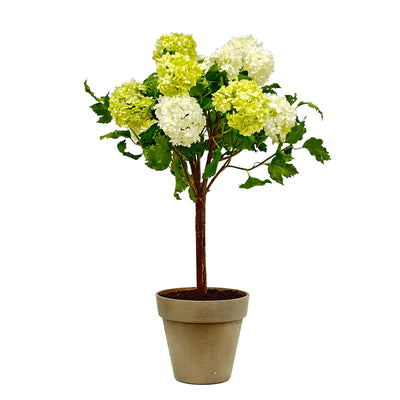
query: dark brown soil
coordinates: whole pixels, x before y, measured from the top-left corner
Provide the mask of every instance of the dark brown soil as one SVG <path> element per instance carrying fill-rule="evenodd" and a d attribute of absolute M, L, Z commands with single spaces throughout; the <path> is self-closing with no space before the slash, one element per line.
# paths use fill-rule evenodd
<path fill-rule="evenodd" d="M 191 290 L 184 290 L 172 291 L 161 295 L 164 297 L 175 299 L 188 300 L 204 301 L 217 300 L 224 300 L 235 299 L 243 297 L 247 294 L 240 291 L 229 289 L 208 289 L 206 294 L 198 293 L 196 289 Z"/>

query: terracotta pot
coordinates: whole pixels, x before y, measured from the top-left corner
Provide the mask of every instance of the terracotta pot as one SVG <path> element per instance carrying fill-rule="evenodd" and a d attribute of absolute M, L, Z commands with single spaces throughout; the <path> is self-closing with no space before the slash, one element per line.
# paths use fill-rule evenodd
<path fill-rule="evenodd" d="M 224 382 L 230 379 L 242 322 L 247 313 L 249 294 L 245 292 L 240 291 L 244 296 L 238 299 L 201 301 L 174 299 L 161 296 L 166 293 L 179 290 L 189 290 L 194 288 L 181 288 L 161 291 L 156 295 L 159 314 L 163 319 L 174 375 L 177 380 L 185 383 L 198 384 L 212 384 Z"/>

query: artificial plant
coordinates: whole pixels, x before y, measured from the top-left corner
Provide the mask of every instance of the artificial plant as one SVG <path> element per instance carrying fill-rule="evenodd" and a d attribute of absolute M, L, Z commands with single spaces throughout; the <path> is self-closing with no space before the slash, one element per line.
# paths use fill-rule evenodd
<path fill-rule="evenodd" d="M 198 293 L 207 293 L 205 241 L 206 197 L 215 181 L 225 169 L 232 168 L 242 170 L 248 178 L 238 187 L 247 189 L 276 182 L 283 185 L 285 179 L 299 173 L 292 162 L 294 150 L 305 149 L 321 163 L 330 159 L 322 140 L 312 137 L 306 139 L 306 120 L 298 117 L 296 110 L 302 106 L 311 107 L 323 117 L 321 110 L 314 103 L 297 100 L 297 95 L 279 95 L 280 84 L 267 82 L 275 67 L 271 52 L 263 48 L 262 44 L 251 36 L 237 36 L 207 57 L 197 55 L 196 44 L 191 35 L 171 34 L 160 36 L 153 54 L 157 70 L 141 83 L 132 80 L 115 88 L 111 95 L 96 97 L 85 80 L 85 89 L 97 102 L 90 107 L 99 116 L 98 123 L 106 124 L 114 120 L 122 130 L 115 130 L 99 138 L 120 139 L 116 147 L 125 156 L 135 160 L 143 158 L 147 166 L 158 171 L 169 169 L 175 178 L 175 196 L 178 200 L 187 188 L 190 199 L 195 203 L 196 255 L 196 272 Z M 259 157 L 252 166 L 235 165 L 233 161 L 241 152 L 252 152 Z M 264 169 L 265 180 L 252 175 L 255 169 Z M 135 154 L 127 150 L 127 140 L 137 146 Z"/>

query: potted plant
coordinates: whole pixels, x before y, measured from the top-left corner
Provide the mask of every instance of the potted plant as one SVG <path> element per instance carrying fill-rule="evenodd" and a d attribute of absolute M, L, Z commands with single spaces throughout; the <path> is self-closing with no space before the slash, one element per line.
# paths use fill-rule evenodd
<path fill-rule="evenodd" d="M 232 168 L 242 170 L 245 178 L 240 188 L 247 189 L 276 182 L 283 185 L 285 179 L 299 173 L 292 163 L 294 150 L 305 149 L 321 163 L 331 158 L 320 139 L 312 137 L 305 140 L 306 130 L 305 120 L 298 117 L 296 110 L 305 104 L 323 116 L 319 108 L 311 102 L 298 101 L 297 95 L 278 95 L 278 83 L 266 84 L 274 68 L 273 55 L 251 36 L 237 36 L 207 57 L 197 55 L 196 44 L 191 35 L 171 34 L 161 36 L 156 44 L 153 56 L 157 70 L 141 83 L 132 80 L 117 87 L 111 95 L 96 97 L 85 80 L 85 89 L 97 102 L 90 107 L 100 117 L 97 122 L 105 124 L 114 120 L 121 129 L 115 130 L 99 138 L 120 139 L 116 147 L 125 156 L 135 160 L 144 159 L 147 166 L 158 171 L 169 169 L 175 178 L 174 195 L 178 200 L 187 189 L 189 197 L 195 204 L 196 254 L 197 287 L 163 290 L 156 294 L 159 315 L 163 317 L 175 378 L 186 383 L 206 384 L 223 382 L 230 378 L 242 320 L 247 312 L 249 294 L 240 290 L 208 287 L 206 269 L 206 198 L 210 190 L 223 171 Z M 233 161 L 239 159 L 238 155 L 246 152 L 254 153 L 258 158 L 253 165 L 239 165 Z M 135 145 L 138 150 L 133 153 L 127 148 L 127 140 Z M 265 174 L 263 179 L 255 176 L 256 169 Z"/>

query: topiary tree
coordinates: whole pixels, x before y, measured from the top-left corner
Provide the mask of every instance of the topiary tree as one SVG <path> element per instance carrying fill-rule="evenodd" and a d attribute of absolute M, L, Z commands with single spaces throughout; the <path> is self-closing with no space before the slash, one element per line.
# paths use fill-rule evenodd
<path fill-rule="evenodd" d="M 208 57 L 199 56 L 196 51 L 196 44 L 191 35 L 172 34 L 163 36 L 157 41 L 153 56 L 157 70 L 141 83 L 132 80 L 116 88 L 110 96 L 96 97 L 85 80 L 85 89 L 97 102 L 90 107 L 99 117 L 98 122 L 104 124 L 114 121 L 124 130 L 115 130 L 99 138 L 121 139 L 116 146 L 123 155 L 134 160 L 144 158 L 147 166 L 158 171 L 169 169 L 175 178 L 174 196 L 178 199 L 186 189 L 195 206 L 197 291 L 201 294 L 207 294 L 205 229 L 206 221 L 206 197 L 215 181 L 225 169 L 232 168 L 243 170 L 248 179 L 238 187 L 246 189 L 276 182 L 283 185 L 285 179 L 299 173 L 292 163 L 294 150 L 305 149 L 321 163 L 330 160 L 329 152 L 323 147 L 323 140 L 312 137 L 305 140 L 306 132 L 305 119 L 300 120 L 295 110 L 305 105 L 315 110 L 323 117 L 321 110 L 314 103 L 298 101 L 297 95 L 277 95 L 280 87 L 277 83 L 265 84 L 275 68 L 271 52 L 263 48 L 262 44 L 251 36 L 235 37 Z M 251 152 L 260 157 L 252 166 L 233 165 L 234 158 L 242 152 Z M 132 142 L 141 150 L 137 155 L 127 151 L 127 140 Z M 252 171 L 259 168 L 265 171 L 265 180 L 252 176 Z"/>

